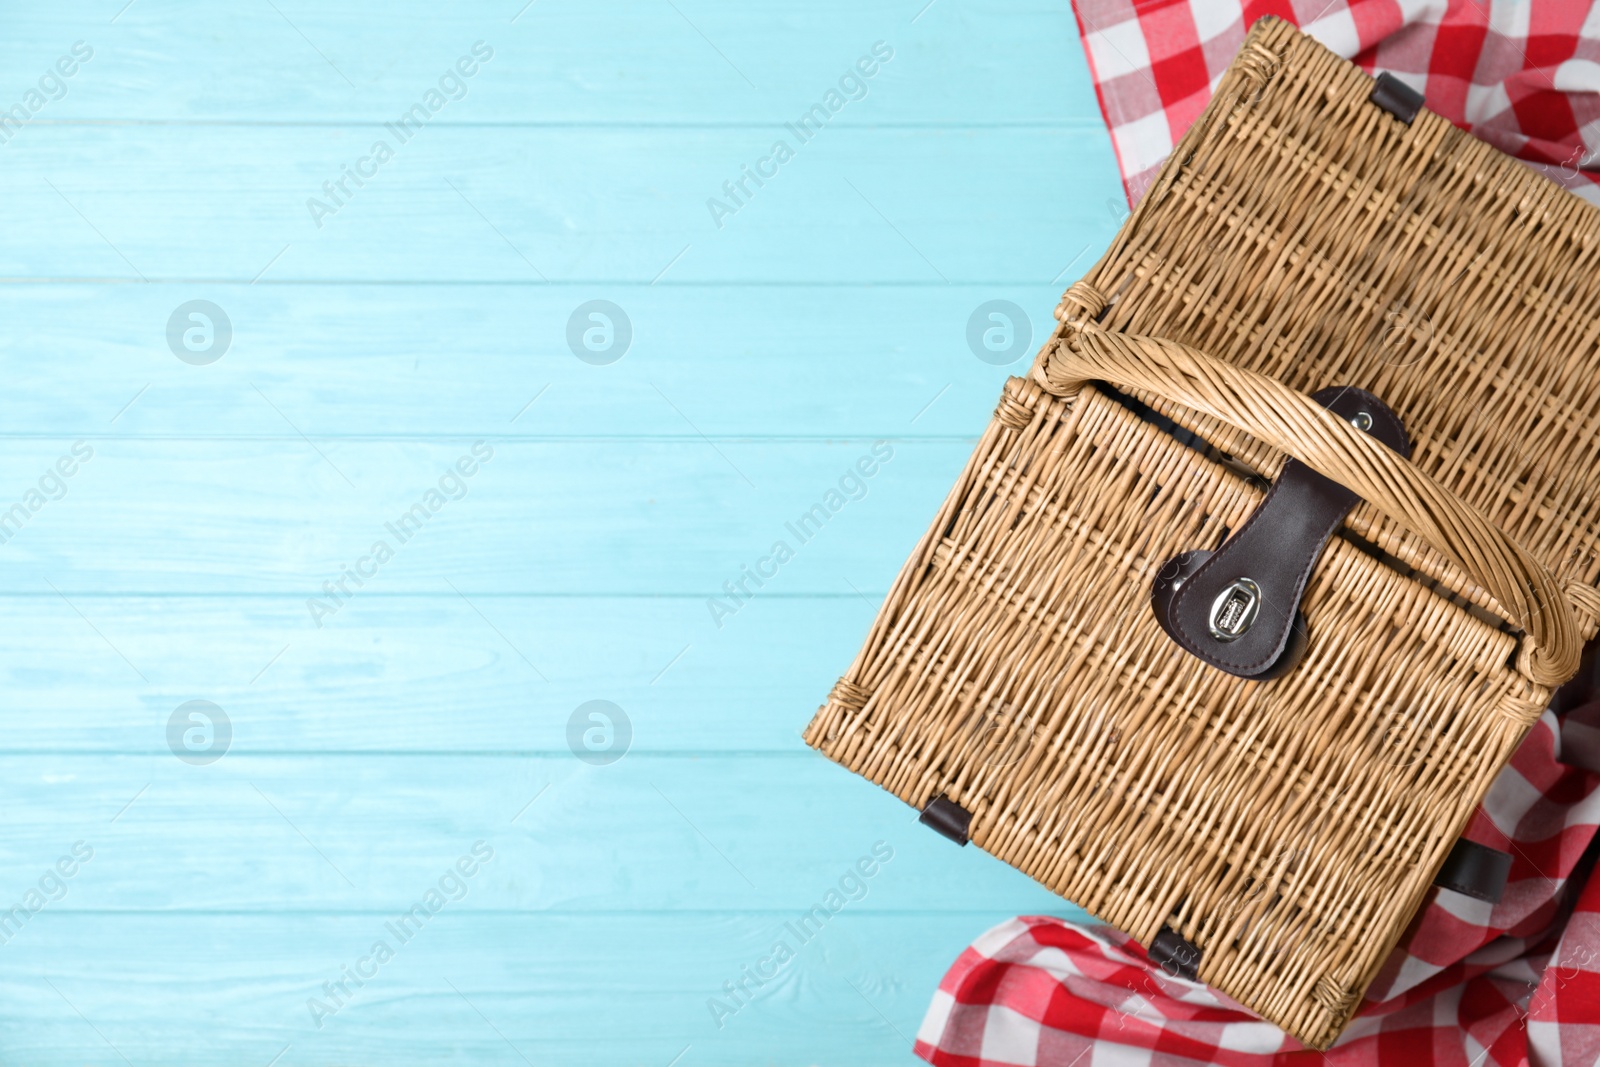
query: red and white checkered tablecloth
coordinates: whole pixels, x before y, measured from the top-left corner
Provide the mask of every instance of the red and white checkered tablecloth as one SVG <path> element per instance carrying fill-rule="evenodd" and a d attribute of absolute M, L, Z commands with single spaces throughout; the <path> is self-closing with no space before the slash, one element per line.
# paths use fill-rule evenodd
<path fill-rule="evenodd" d="M 1264 15 L 1277 15 L 1294 23 L 1327 47 L 1373 74 L 1387 71 L 1424 94 L 1426 107 L 1595 203 L 1600 201 L 1600 10 L 1581 0 L 1241 0 L 1075 0 L 1074 6 L 1101 108 L 1110 131 L 1130 202 L 1136 202 L 1180 136 L 1200 114 L 1244 38 L 1248 26 Z"/>
<path fill-rule="evenodd" d="M 1466 837 L 1510 853 L 1514 862 L 1504 896 L 1497 905 L 1436 889 L 1368 994 L 1358 1017 L 1330 1051 L 1318 1055 L 1209 987 L 1167 974 L 1117 931 L 1045 917 L 1015 918 L 985 933 L 961 955 L 941 983 L 917 1036 L 915 1051 L 937 1067 L 1196 1067 L 1200 1065 L 1344 1067 L 1591 1067 L 1600 1062 L 1600 879 L 1589 877 L 1600 850 L 1600 698 L 1560 714 L 1548 710 L 1495 782 Z M 1591 679 L 1586 695 L 1600 695 Z"/>

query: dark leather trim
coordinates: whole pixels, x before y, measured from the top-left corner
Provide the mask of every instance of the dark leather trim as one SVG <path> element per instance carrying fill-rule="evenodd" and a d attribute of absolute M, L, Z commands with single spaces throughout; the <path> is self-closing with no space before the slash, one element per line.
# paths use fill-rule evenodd
<path fill-rule="evenodd" d="M 1275 483 L 1249 518 L 1215 552 L 1197 550 L 1181 554 L 1166 562 L 1152 586 L 1151 601 L 1159 624 L 1176 643 L 1211 666 L 1240 677 L 1263 680 L 1281 676 L 1299 660 L 1309 637 L 1299 607 L 1306 583 L 1326 545 L 1360 497 L 1294 459 L 1288 459 Z M 1321 390 L 1312 398 L 1345 420 L 1368 416 L 1367 432 L 1403 456 L 1410 453 L 1404 428 L 1391 410 L 1373 395 L 1350 386 Z M 1238 631 L 1228 636 L 1229 626 L 1217 627 L 1217 619 L 1237 621 Z"/>
<path fill-rule="evenodd" d="M 1163 927 L 1152 941 L 1147 951 L 1148 957 L 1170 975 L 1190 980 L 1198 980 L 1198 970 L 1202 954 L 1196 946 L 1169 927 Z"/>
<path fill-rule="evenodd" d="M 968 842 L 972 814 L 941 794 L 930 801 L 921 812 L 917 821 L 964 847 Z"/>
<path fill-rule="evenodd" d="M 1373 103 L 1406 124 L 1411 125 L 1424 104 L 1424 96 L 1389 72 L 1383 72 L 1376 77 L 1374 88 L 1368 99 Z"/>
<path fill-rule="evenodd" d="M 1498 903 L 1504 892 L 1513 858 L 1507 853 L 1462 838 L 1455 843 L 1434 879 L 1435 885 L 1490 903 Z"/>

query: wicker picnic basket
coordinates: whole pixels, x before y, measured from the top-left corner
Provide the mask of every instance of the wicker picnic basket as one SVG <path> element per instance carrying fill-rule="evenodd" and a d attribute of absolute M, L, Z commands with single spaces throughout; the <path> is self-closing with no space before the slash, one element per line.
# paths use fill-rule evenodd
<path fill-rule="evenodd" d="M 1399 82 L 1372 79 L 1280 20 L 1257 22 L 1215 95 L 1094 268 L 1068 290 L 1028 377 L 1008 380 L 993 418 L 947 500 L 896 580 L 861 651 L 806 731 L 807 743 L 913 805 L 932 828 L 985 849 L 1138 940 L 1162 966 L 1210 984 L 1316 1049 L 1332 1043 L 1434 884 L 1492 901 L 1510 860 L 1458 840 L 1476 804 L 1598 628 L 1600 595 L 1600 212 L 1431 113 Z"/>

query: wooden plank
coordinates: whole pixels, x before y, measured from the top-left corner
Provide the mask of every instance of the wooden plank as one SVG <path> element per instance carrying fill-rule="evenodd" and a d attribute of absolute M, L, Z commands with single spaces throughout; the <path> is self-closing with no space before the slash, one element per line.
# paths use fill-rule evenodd
<path fill-rule="evenodd" d="M 31 501 L 41 505 L 0 548 L 0 572 L 12 592 L 42 595 L 39 612 L 73 614 L 61 594 L 238 592 L 272 594 L 306 610 L 303 622 L 271 646 L 316 629 L 306 602 L 316 596 L 330 607 L 358 603 L 371 593 L 616 595 L 677 594 L 701 600 L 690 612 L 699 633 L 715 632 L 705 598 L 727 595 L 726 583 L 744 580 L 741 611 L 753 611 L 772 594 L 839 594 L 885 588 L 931 519 L 970 452 L 971 442 L 956 440 L 707 441 L 695 440 L 499 442 L 469 480 L 454 475 L 457 462 L 473 462 L 472 441 L 295 440 L 118 440 L 98 442 L 57 499 L 30 498 L 72 443 L 16 442 L 0 450 L 0 516 Z M 108 634 L 136 663 L 147 654 L 140 634 Z M 526 638 L 525 620 L 495 616 L 514 643 Z M 344 569 L 360 567 L 368 576 L 360 587 L 344 577 Z M 769 574 L 760 589 L 743 577 L 747 568 Z M 684 399 L 684 412 L 697 419 L 705 405 Z M 349 599 L 323 586 L 344 579 Z M 392 555 L 385 563 L 373 551 L 381 542 Z M 291 423 L 303 409 L 279 406 Z"/>
<path fill-rule="evenodd" d="M 152 754 L 109 756 L 46 752 L 0 758 L 7 828 L 0 859 L 13 876 L 12 896 L 20 900 L 38 876 L 81 839 L 92 852 L 61 906 L 92 911 L 370 911 L 404 906 L 399 898 L 432 879 L 473 841 L 484 839 L 501 859 L 485 869 L 464 909 L 659 913 L 729 910 L 803 911 L 860 855 L 881 839 L 894 853 L 870 903 L 875 910 L 912 911 L 982 909 L 1079 913 L 1008 866 L 974 848 L 961 849 L 919 824 L 911 807 L 796 744 L 793 753 L 665 756 L 630 751 L 615 763 L 592 766 L 567 751 L 544 755 L 387 755 L 255 754 L 250 719 L 241 715 L 227 754 L 207 765 L 184 762 L 165 749 L 168 715 L 163 707 L 146 716 Z M 506 747 L 564 745 L 566 724 L 541 732 L 514 722 L 506 726 Z M 635 727 L 645 733 L 662 725 L 641 714 Z"/>
<path fill-rule="evenodd" d="M 867 96 L 847 103 L 837 121 L 990 124 L 998 118 L 1035 124 L 1100 124 L 1069 10 L 1037 2 L 968 10 L 956 5 L 824 2 L 768 4 L 752 12 L 689 0 L 670 5 L 615 2 L 431 5 L 415 0 L 385 4 L 379 17 L 354 17 L 344 9 L 289 0 L 221 8 L 196 0 L 125 5 L 66 3 L 14 13 L 0 55 L 20 93 L 82 39 L 95 53 L 37 115 L 43 121 L 119 120 L 150 122 L 388 122 L 418 100 L 480 39 L 495 52 L 464 85 L 430 120 L 437 123 L 742 123 L 777 127 L 821 98 L 875 41 L 883 40 L 895 54 L 867 83 Z"/>
<path fill-rule="evenodd" d="M 318 126 L 219 127 L 206 132 L 206 152 L 196 153 L 192 128 L 162 126 L 104 127 L 89 139 L 76 127 L 41 126 L 10 142 L 0 187 L 12 210 L 11 240 L 0 248 L 0 277 L 19 279 L 189 280 L 276 283 L 295 280 L 543 284 L 547 282 L 996 283 L 1044 284 L 1057 277 L 1085 244 L 1104 244 L 1122 209 L 1104 134 L 1070 131 L 1046 137 L 1022 129 L 826 129 L 804 144 L 793 138 L 794 157 L 726 216 L 707 207 L 712 199 L 733 203 L 723 186 L 766 155 L 774 142 L 765 132 L 722 129 L 430 128 L 388 145 L 394 157 L 338 198 L 322 189 L 374 146 L 369 130 Z M 1062 196 L 1063 184 L 1076 172 L 1094 177 L 1087 191 Z"/>
<path fill-rule="evenodd" d="M 633 723 L 632 752 L 691 754 L 799 751 L 798 732 L 853 657 L 877 606 L 845 590 L 839 597 L 767 598 L 714 627 L 702 597 L 490 597 L 474 602 L 529 658 L 525 662 L 461 597 L 382 596 L 356 601 L 315 630 L 302 603 L 286 599 L 232 596 L 72 597 L 94 628 L 53 595 L 0 599 L 0 610 L 11 623 L 0 657 L 0 683 L 12 711 L 7 734 L 10 751 L 114 754 L 164 752 L 166 719 L 191 698 L 211 700 L 229 715 L 240 751 L 264 753 L 567 753 L 566 723 L 580 705 L 595 698 L 616 702 Z M 53 669 L 69 653 L 76 669 Z M 129 663 L 94 632 L 116 641 Z"/>
<path fill-rule="evenodd" d="M 14 374 L 0 402 L 3 435 L 69 439 L 80 436 L 293 437 L 295 432 L 261 396 L 271 397 L 307 436 L 637 437 L 977 435 L 1009 374 L 1023 374 L 1054 323 L 1050 313 L 1062 290 L 1100 251 L 1096 245 L 1059 284 L 926 286 L 744 286 L 553 285 L 519 289 L 489 286 L 356 286 L 0 284 L 0 317 L 11 325 L 0 348 Z M 568 345 L 567 325 L 582 304 L 599 296 L 613 301 L 628 315 L 632 343 L 616 363 L 584 363 Z M 196 298 L 210 299 L 226 314 L 232 338 L 216 362 L 198 366 L 181 360 L 168 345 L 166 325 L 180 306 Z M 980 359 L 968 342 L 968 326 L 981 304 L 1007 299 L 1024 312 L 1010 341 L 1014 363 L 1000 365 Z"/>
<path fill-rule="evenodd" d="M 912 1062 L 909 1047 L 940 975 L 971 939 L 1008 916 L 994 909 L 908 916 L 845 908 L 806 944 L 785 931 L 790 914 L 586 915 L 478 914 L 448 905 L 403 946 L 385 927 L 388 911 L 333 915 L 261 914 L 85 914 L 46 909 L 5 950 L 9 964 L 0 978 L 0 1031 L 10 1059 L 22 1063 L 269 1063 L 277 1067 L 399 1059 L 408 1062 L 649 1064 L 744 1067 L 751 1063 L 840 1064 Z M 320 987 L 370 955 L 375 942 L 387 935 L 395 954 L 318 1029 L 306 1002 L 327 997 Z M 718 1027 L 707 1002 L 766 958 L 786 935 L 794 952 L 753 998 Z M 430 885 L 431 879 L 396 890 L 396 904 Z"/>

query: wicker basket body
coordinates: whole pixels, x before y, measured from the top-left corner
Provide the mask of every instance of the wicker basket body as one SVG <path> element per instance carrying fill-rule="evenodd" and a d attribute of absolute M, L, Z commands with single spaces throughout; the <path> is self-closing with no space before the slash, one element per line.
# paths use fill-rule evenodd
<path fill-rule="evenodd" d="M 1369 102 L 1372 80 L 1278 21 L 1258 23 L 1214 99 L 1094 270 L 1070 289 L 1029 378 L 1011 380 L 967 467 L 894 585 L 860 653 L 807 730 L 806 742 L 920 809 L 942 796 L 970 814 L 970 840 L 1148 945 L 1166 928 L 1199 950 L 1198 976 L 1315 1048 L 1336 1038 L 1419 905 L 1477 802 L 1596 629 L 1600 567 L 1600 317 L 1600 213 L 1424 112 L 1407 125 Z M 1303 660 L 1281 679 L 1254 682 L 1210 667 L 1176 645 L 1154 620 L 1149 593 L 1163 562 L 1191 548 L 1214 549 L 1254 511 L 1291 454 L 1364 497 L 1320 556 L 1301 603 L 1309 638 Z M 1292 395 L 1352 384 L 1381 396 L 1403 419 L 1413 441 L 1412 464 L 1366 450 Z"/>

